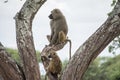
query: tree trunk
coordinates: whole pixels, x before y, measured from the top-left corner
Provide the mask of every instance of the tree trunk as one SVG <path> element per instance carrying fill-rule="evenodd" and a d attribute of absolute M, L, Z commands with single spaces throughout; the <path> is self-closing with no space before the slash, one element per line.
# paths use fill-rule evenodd
<path fill-rule="evenodd" d="M 27 0 L 23 6 L 19 13 L 17 13 L 15 17 L 16 23 L 16 34 L 17 44 L 19 51 L 21 59 L 23 64 L 24 72 L 26 80 L 40 80 L 40 76 L 39 67 L 36 56 L 36 54 L 33 41 L 32 30 L 32 22 L 34 18 L 34 17 L 38 10 L 43 4 L 46 0 Z"/>
<path fill-rule="evenodd" d="M 90 38 L 89 36 L 89 39 L 81 46 L 80 47 L 76 52 L 72 58 L 67 66 L 67 68 L 65 69 L 61 78 L 61 80 L 82 80 L 82 77 L 87 69 L 89 65 L 100 53 L 113 39 L 119 35 L 120 35 L 120 0 L 118 0 L 118 1 L 115 7 L 106 21 Z"/>

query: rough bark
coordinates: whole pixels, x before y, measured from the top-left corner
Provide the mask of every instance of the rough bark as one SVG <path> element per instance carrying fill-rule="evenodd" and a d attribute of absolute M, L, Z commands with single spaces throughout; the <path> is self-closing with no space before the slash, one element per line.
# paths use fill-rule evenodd
<path fill-rule="evenodd" d="M 120 0 L 118 0 L 118 1 L 115 7 L 111 13 L 110 14 L 110 15 L 103 25 L 90 37 L 88 37 L 90 38 L 86 40 L 84 44 L 83 42 L 83 45 L 79 47 L 79 49 L 77 50 L 67 66 L 68 67 L 64 70 L 61 80 L 82 80 L 82 77 L 87 69 L 89 65 L 100 53 L 113 39 L 119 35 L 120 35 Z"/>
<path fill-rule="evenodd" d="M 24 80 L 24 78 L 22 73 L 19 68 L 18 64 L 16 64 L 16 63 L 10 56 L 6 51 L 2 44 L 0 42 L 0 80 Z"/>
<path fill-rule="evenodd" d="M 32 30 L 32 22 L 34 18 L 34 17 L 38 10 L 43 4 L 46 0 L 27 0 L 21 9 L 16 15 L 15 17 L 16 25 L 16 34 L 17 44 L 21 59 L 23 64 L 24 72 L 26 80 L 40 80 L 40 75 L 39 68 L 36 56 L 36 54 L 33 41 Z"/>

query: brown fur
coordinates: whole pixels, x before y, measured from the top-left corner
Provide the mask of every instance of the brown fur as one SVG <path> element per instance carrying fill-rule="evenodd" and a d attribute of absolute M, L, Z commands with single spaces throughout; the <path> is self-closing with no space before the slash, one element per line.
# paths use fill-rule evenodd
<path fill-rule="evenodd" d="M 45 80 L 47 80 L 47 77 L 46 77 L 49 73 L 50 74 L 56 77 L 57 79 L 58 77 L 58 73 L 59 75 L 62 69 L 62 63 L 59 57 L 56 52 L 51 50 L 49 54 L 48 58 L 52 58 L 51 59 L 47 68 L 47 72 L 45 77 Z"/>
<path fill-rule="evenodd" d="M 50 53 L 48 57 L 52 59 L 50 60 L 49 65 L 47 71 L 53 74 L 60 74 L 60 73 L 62 69 L 62 63 L 60 59 L 57 54 L 58 53 L 55 53 L 54 51 Z"/>

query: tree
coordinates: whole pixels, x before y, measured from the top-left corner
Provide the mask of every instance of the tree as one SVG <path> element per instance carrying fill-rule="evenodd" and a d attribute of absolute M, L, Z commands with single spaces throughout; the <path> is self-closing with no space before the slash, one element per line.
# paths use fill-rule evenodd
<path fill-rule="evenodd" d="M 36 13 L 46 0 L 27 0 L 21 9 L 16 15 L 15 17 L 16 25 L 16 34 L 17 44 L 19 52 L 23 67 L 21 67 L 10 57 L 9 56 L 1 43 L 0 46 L 0 64 L 1 62 L 0 69 L 0 79 L 9 80 L 40 80 L 40 73 L 38 67 L 37 59 L 36 58 L 36 54 L 33 41 L 32 30 L 32 22 Z M 81 80 L 90 63 L 94 60 L 107 45 L 116 37 L 120 35 L 120 0 L 118 0 L 113 10 L 110 14 L 108 18 L 102 26 L 92 35 L 88 39 L 85 43 L 83 43 L 75 53 L 72 58 L 69 62 L 61 77 L 61 80 Z"/>
<path fill-rule="evenodd" d="M 106 77 L 104 79 L 108 78 L 106 79 L 110 80 L 119 80 L 120 78 L 120 64 L 119 66 L 120 63 L 119 58 L 120 60 L 120 55 L 118 55 L 112 58 L 108 58 L 107 61 L 102 64 L 101 64 L 100 68 L 101 70 L 99 74 L 103 74 L 101 75 Z M 101 80 L 100 78 L 99 80 Z"/>

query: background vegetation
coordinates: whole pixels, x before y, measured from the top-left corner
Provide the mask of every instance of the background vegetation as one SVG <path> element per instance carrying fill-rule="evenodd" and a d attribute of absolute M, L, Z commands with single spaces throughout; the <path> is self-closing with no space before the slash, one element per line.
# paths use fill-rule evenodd
<path fill-rule="evenodd" d="M 94 63 L 93 61 L 91 65 L 90 65 L 83 78 L 83 80 L 120 80 L 120 55 L 118 55 L 112 58 L 110 57 L 97 57 L 99 58 L 95 59 Z"/>
<path fill-rule="evenodd" d="M 7 48 L 5 49 L 9 52 L 7 53 L 10 53 L 10 56 L 18 63 L 20 63 L 20 59 L 19 54 L 17 49 Z M 37 59 L 39 63 L 40 61 L 40 52 L 38 51 L 36 51 L 37 55 Z"/>

